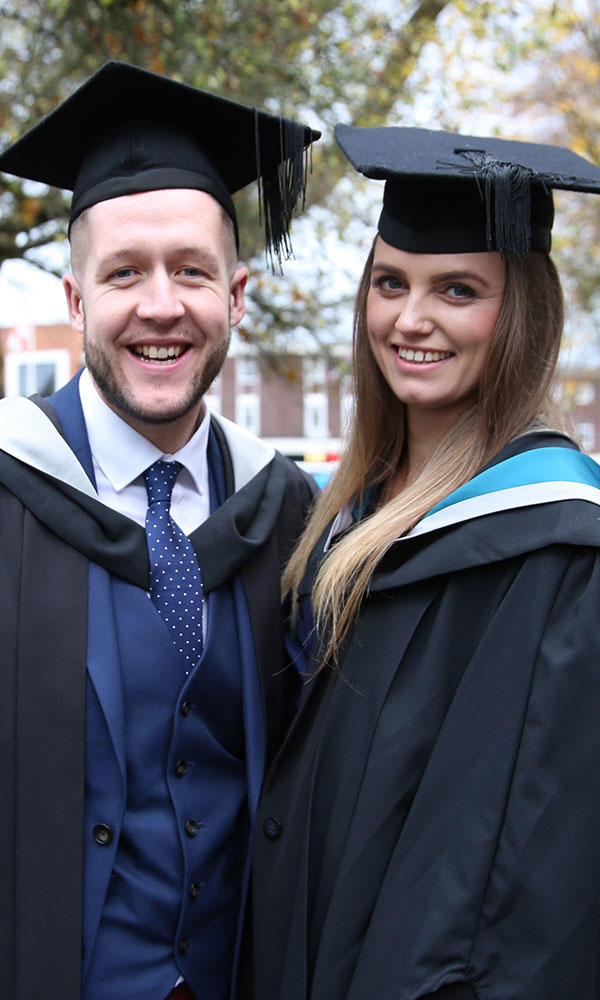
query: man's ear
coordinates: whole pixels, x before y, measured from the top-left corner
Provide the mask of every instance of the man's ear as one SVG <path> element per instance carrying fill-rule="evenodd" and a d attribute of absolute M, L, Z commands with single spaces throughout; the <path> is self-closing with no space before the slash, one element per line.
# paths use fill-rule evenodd
<path fill-rule="evenodd" d="M 242 320 L 246 312 L 245 295 L 245 289 L 249 274 L 248 267 L 241 265 L 237 267 L 232 279 L 230 289 L 230 326 L 234 327 Z"/>
<path fill-rule="evenodd" d="M 63 287 L 65 291 L 67 302 L 70 322 L 73 328 L 78 332 L 83 334 L 85 322 L 83 300 L 79 284 L 77 280 L 73 274 L 69 273 L 63 276 Z"/>

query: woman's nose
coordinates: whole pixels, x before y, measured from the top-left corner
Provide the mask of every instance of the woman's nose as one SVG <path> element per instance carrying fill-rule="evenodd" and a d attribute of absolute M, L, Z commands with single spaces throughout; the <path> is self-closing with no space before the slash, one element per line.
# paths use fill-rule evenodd
<path fill-rule="evenodd" d="M 416 293 L 409 293 L 400 300 L 399 312 L 394 325 L 397 330 L 406 335 L 426 335 L 432 333 L 435 325 L 431 315 L 427 300 L 424 296 Z"/>

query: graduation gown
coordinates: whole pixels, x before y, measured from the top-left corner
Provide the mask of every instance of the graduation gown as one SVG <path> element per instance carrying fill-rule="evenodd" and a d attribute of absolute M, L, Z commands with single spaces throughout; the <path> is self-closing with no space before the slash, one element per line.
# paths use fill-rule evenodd
<path fill-rule="evenodd" d="M 600 909 L 600 479 L 598 467 L 557 434 L 526 435 L 507 448 L 491 466 L 437 508 L 394 546 L 379 565 L 338 671 L 326 668 L 307 682 L 299 714 L 266 779 L 255 834 L 253 889 L 254 993 L 256 1000 L 577 1000 L 600 997 L 599 945 Z M 318 548 L 301 589 L 308 595 L 322 548 Z"/>
<path fill-rule="evenodd" d="M 0 594 L 3 608 L 0 618 L 0 714 L 2 822 L 0 828 L 0 981 L 6 1000 L 62 1000 L 79 996 L 82 959 L 82 897 L 85 755 L 85 711 L 89 566 L 93 564 L 147 591 L 148 561 L 144 529 L 101 503 L 81 464 L 89 452 L 75 381 L 63 390 L 55 405 L 68 419 L 67 444 L 53 408 L 44 400 L 11 399 L 0 402 Z M 245 720 L 256 719 L 257 725 L 247 737 L 249 796 L 257 799 L 264 761 L 272 758 L 295 709 L 297 686 L 292 669 L 287 671 L 279 596 L 279 572 L 300 532 L 315 489 L 313 482 L 290 462 L 222 418 L 211 418 L 225 473 L 227 500 L 190 536 L 201 563 L 205 594 L 238 573 L 245 591 L 263 704 L 245 707 Z"/>

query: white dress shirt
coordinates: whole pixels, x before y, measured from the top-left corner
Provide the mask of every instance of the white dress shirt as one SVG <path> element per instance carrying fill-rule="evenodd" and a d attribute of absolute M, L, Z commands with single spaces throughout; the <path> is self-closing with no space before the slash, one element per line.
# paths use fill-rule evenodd
<path fill-rule="evenodd" d="M 174 485 L 171 504 L 172 517 L 187 535 L 208 518 L 210 511 L 207 454 L 209 415 L 207 410 L 199 427 L 192 437 L 180 450 L 173 454 L 164 453 L 117 415 L 101 398 L 86 368 L 79 381 L 79 392 L 91 451 L 99 498 L 105 504 L 144 526 L 147 507 L 147 495 L 142 473 L 158 459 L 175 460 L 184 465 Z"/>

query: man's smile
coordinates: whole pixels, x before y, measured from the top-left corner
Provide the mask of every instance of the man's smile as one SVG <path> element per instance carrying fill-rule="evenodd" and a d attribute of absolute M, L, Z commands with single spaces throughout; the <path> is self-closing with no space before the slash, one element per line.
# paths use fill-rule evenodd
<path fill-rule="evenodd" d="M 149 345 L 144 344 L 142 345 L 135 345 L 130 348 L 130 351 L 137 356 L 147 361 L 154 363 L 169 363 L 176 360 L 189 349 L 189 345 L 183 344 L 165 346 Z"/>

